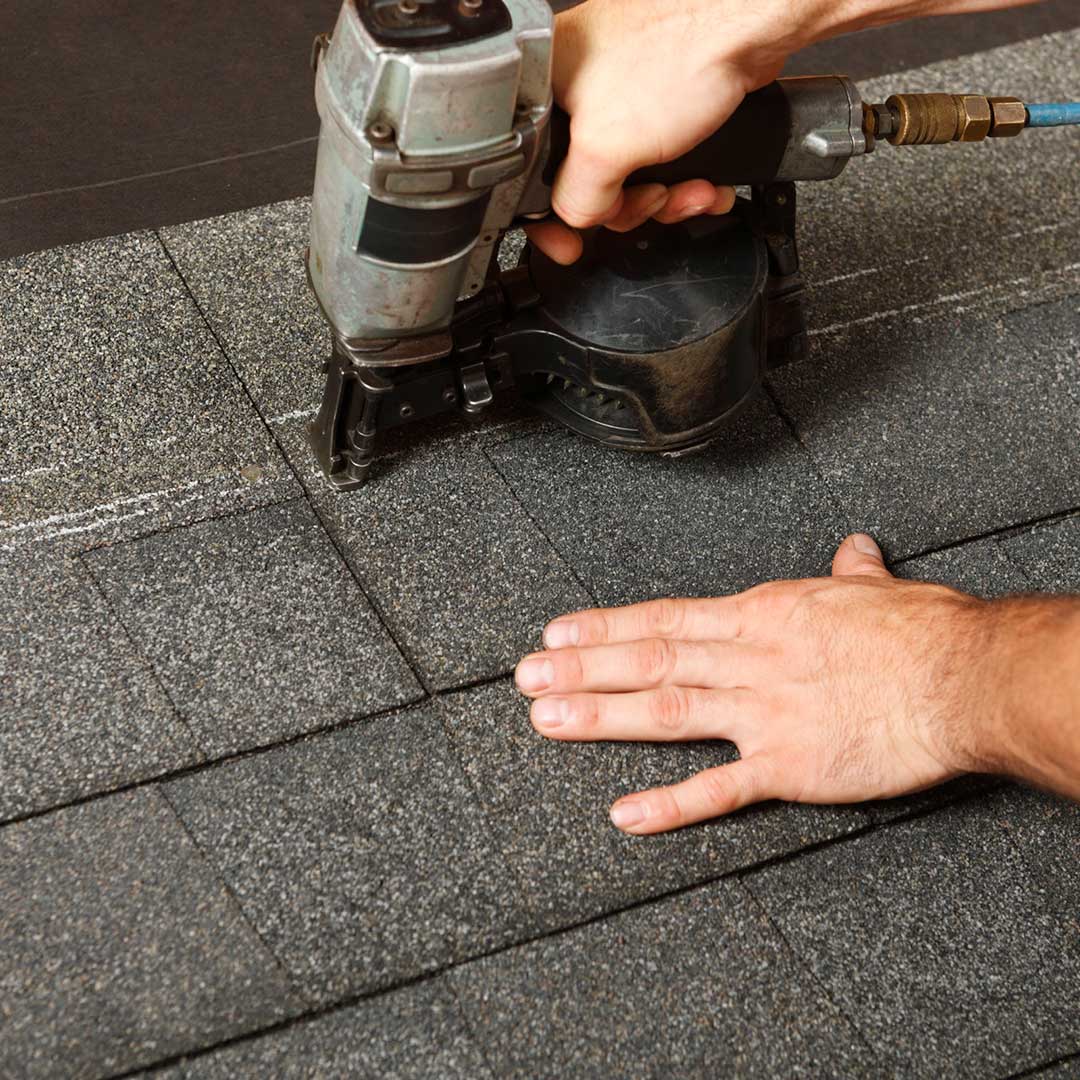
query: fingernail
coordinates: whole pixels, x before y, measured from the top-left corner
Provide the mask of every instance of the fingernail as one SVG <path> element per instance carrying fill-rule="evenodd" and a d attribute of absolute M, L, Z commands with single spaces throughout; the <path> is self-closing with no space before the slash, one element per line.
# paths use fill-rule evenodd
<path fill-rule="evenodd" d="M 642 822 L 646 816 L 646 810 L 644 805 L 641 801 L 633 800 L 626 800 L 615 803 L 611 808 L 610 817 L 614 825 L 621 829 L 626 829 Z"/>
<path fill-rule="evenodd" d="M 535 724 L 544 728 L 553 728 L 563 725 L 568 718 L 569 711 L 567 702 L 563 699 L 543 698 L 534 703 L 532 707 L 532 718 Z"/>
<path fill-rule="evenodd" d="M 538 656 L 521 661 L 518 666 L 516 672 L 516 681 L 519 688 L 527 692 L 533 692 L 542 690 L 550 686 L 554 678 L 554 667 L 551 661 Z"/>
<path fill-rule="evenodd" d="M 571 620 L 557 620 L 548 624 L 543 635 L 543 640 L 546 647 L 551 648 L 559 648 L 577 645 L 580 638 L 580 630 L 578 624 Z"/>
<path fill-rule="evenodd" d="M 881 552 L 879 547 L 876 543 L 869 535 L 861 533 L 857 533 L 852 535 L 852 545 L 860 553 L 881 558 Z"/>

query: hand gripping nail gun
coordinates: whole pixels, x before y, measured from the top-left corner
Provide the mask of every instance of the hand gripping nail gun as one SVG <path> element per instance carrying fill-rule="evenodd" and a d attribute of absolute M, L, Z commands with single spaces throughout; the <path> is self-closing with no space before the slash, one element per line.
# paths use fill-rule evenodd
<path fill-rule="evenodd" d="M 780 79 L 749 95 L 726 124 L 683 158 L 633 174 L 630 184 L 698 179 L 751 188 L 730 215 L 618 233 L 598 228 L 586 237 L 584 256 L 567 269 L 526 245 L 517 267 L 500 273 L 495 255 L 507 229 L 549 215 L 551 183 L 569 144 L 569 120 L 551 101 L 552 12 L 543 0 L 345 0 L 332 36 L 317 37 L 312 56 L 321 125 L 307 261 L 309 281 L 333 334 L 324 399 L 307 432 L 322 471 L 337 489 L 353 488 L 368 478 L 381 432 L 447 412 L 482 413 L 498 394 L 511 393 L 583 436 L 624 449 L 684 453 L 704 445 L 759 386 L 766 370 L 804 355 L 806 343 L 796 232 L 796 181 L 829 180 L 884 139 L 894 145 L 941 143 L 1018 135 L 1026 126 L 1079 122 L 1075 106 L 1026 106 L 1018 99 L 946 94 L 896 95 L 882 104 L 864 104 L 853 82 L 838 76 Z"/>

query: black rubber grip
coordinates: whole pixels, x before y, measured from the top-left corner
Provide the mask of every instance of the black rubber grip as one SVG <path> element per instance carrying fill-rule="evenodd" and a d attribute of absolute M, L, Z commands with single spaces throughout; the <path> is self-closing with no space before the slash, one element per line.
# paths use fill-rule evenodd
<path fill-rule="evenodd" d="M 694 179 L 705 179 L 717 185 L 762 184 L 785 178 L 779 176 L 781 163 L 792 134 L 791 104 L 781 82 L 773 82 L 749 95 L 721 128 L 683 156 L 673 161 L 640 169 L 628 178 L 627 184 L 660 183 L 667 185 Z M 558 166 L 568 153 L 570 137 L 570 122 L 567 114 L 556 106 L 550 120 L 550 151 L 544 174 L 544 181 L 551 185 Z"/>

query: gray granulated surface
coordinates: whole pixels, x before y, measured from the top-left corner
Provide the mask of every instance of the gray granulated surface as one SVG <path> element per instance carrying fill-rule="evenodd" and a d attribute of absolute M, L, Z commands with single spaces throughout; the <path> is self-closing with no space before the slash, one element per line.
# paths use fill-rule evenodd
<path fill-rule="evenodd" d="M 361 489 L 342 494 L 330 489 L 315 468 L 299 427 L 294 424 L 281 438 L 311 496 L 351 566 L 428 687 L 438 690 L 509 672 L 522 654 L 538 646 L 543 625 L 558 614 L 592 605 L 591 599 L 541 531 L 532 521 L 483 454 L 478 439 L 444 435 L 409 446 L 406 451 L 380 462 L 375 476 Z"/>
<path fill-rule="evenodd" d="M 517 439 L 489 449 L 490 456 L 527 511 L 603 605 L 614 605 L 668 595 L 713 595 L 738 591 L 768 579 L 828 574 L 833 551 L 848 530 L 809 460 L 764 399 L 753 402 L 710 447 L 697 455 L 676 459 L 615 451 L 562 433 Z"/>
<path fill-rule="evenodd" d="M 330 332 L 307 283 L 303 259 L 308 240 L 310 198 L 302 198 L 161 229 L 162 240 L 263 415 L 269 419 L 318 406 L 324 379 L 319 367 L 330 351 Z"/>
<path fill-rule="evenodd" d="M 764 869 L 743 879 L 785 938 L 841 1010 L 852 1019 L 873 1048 L 891 1063 L 890 1074 L 905 1076 L 979 1077 L 1010 1075 L 1080 1048 L 1080 935 L 1051 910 L 1008 825 L 1008 795 L 996 792 Z"/>
<path fill-rule="evenodd" d="M 829 353 L 772 375 L 780 401 L 834 494 L 895 559 L 1011 524 L 1069 509 L 1080 503 L 1080 384 L 1075 377 L 1080 336 L 1080 309 L 1073 299 L 990 320 L 965 317 L 928 323 L 899 334 L 884 326 L 869 327 L 859 340 L 847 339 Z"/>
<path fill-rule="evenodd" d="M 161 796 L 152 789 L 112 797 L 5 828 L 0 836 L 0 1076 L 97 1078 L 130 1069 L 277 1021 L 302 1007 L 270 953 L 253 933 Z"/>
<path fill-rule="evenodd" d="M 297 490 L 291 473 L 221 353 L 154 234 L 137 233 L 19 257 L 0 264 L 0 414 L 5 418 L 0 447 L 0 550 L 44 538 L 62 538 L 76 546 L 209 516 L 230 507 L 265 503 Z"/>
<path fill-rule="evenodd" d="M 508 680 L 442 698 L 442 719 L 510 862 L 530 884 L 530 899 L 544 925 L 562 925 L 765 860 L 864 827 L 869 819 L 858 807 L 818 807 L 781 803 L 767 803 L 703 825 L 652 837 L 627 836 L 611 824 L 608 811 L 614 799 L 649 787 L 684 780 L 703 769 L 727 763 L 737 756 L 731 744 L 722 742 L 658 744 L 561 742 L 540 736 L 529 723 L 527 702 Z"/>
<path fill-rule="evenodd" d="M 1071 926 L 1074 934 L 1080 937 L 1080 805 L 1063 797 L 1011 784 L 1001 798 L 1000 818 L 1026 861 L 1031 874 L 1043 891 L 1047 907 Z"/>
<path fill-rule="evenodd" d="M 986 317 L 1080 291 L 1080 226 L 1075 199 L 1075 167 L 1080 148 L 1080 131 L 1065 128 L 1025 132 L 1017 138 L 988 140 L 979 144 L 893 148 L 883 143 L 871 155 L 853 161 L 834 182 L 800 184 L 800 249 L 811 296 L 811 331 L 820 357 L 848 336 L 856 349 L 865 325 L 881 321 L 901 335 L 913 319 L 953 318 L 963 308 Z M 860 83 L 864 101 L 882 101 L 892 93 L 935 91 L 1016 95 L 1027 101 L 1075 100 L 1080 31 L 1073 30 Z"/>
<path fill-rule="evenodd" d="M 176 716 L 150 668 L 137 653 L 83 566 L 53 548 L 29 547 L 0 560 L 0 821 L 197 762 L 201 756 L 189 730 Z"/>
<path fill-rule="evenodd" d="M 86 560 L 133 640 L 152 665 L 172 701 L 209 757 L 267 744 L 303 732 L 417 700 L 422 690 L 304 499 L 213 521 L 90 552 Z"/>
<path fill-rule="evenodd" d="M 1059 593 L 1080 593 L 1080 517 L 1074 516 L 1053 524 L 1043 526 L 1001 539 L 1002 547 L 1012 559 L 1022 567 L 1035 589 Z"/>
<path fill-rule="evenodd" d="M 488 1080 L 491 1076 L 480 1050 L 468 1032 L 455 1001 L 441 982 L 433 981 L 409 987 L 311 1020 L 184 1062 L 174 1070 L 176 1080 L 233 1080 L 237 1078 L 295 1080 L 347 1077 L 365 1080 L 440 1078 L 463 1080 Z"/>
<path fill-rule="evenodd" d="M 737 884 L 721 882 L 455 969 L 448 977 L 496 1075 L 515 1078 L 568 1077 L 807 1077 L 881 1075 L 858 1035 L 796 961 L 762 913 Z"/>
<path fill-rule="evenodd" d="M 520 920 L 519 889 L 489 835 L 484 818 L 430 707 L 368 721 L 183 778 L 168 785 L 167 795 L 262 937 L 309 995 L 322 1000 L 384 988 L 505 943 Z"/>
<path fill-rule="evenodd" d="M 906 561 L 894 568 L 894 573 L 900 577 L 944 585 L 986 599 L 1009 594 L 1031 591 L 1032 583 L 1018 565 L 1005 553 L 997 537 L 965 544 Z"/>

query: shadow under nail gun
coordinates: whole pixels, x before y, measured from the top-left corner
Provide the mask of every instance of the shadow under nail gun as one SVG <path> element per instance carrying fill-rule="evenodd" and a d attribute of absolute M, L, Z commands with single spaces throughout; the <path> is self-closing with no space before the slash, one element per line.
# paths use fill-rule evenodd
<path fill-rule="evenodd" d="M 1018 99 L 946 94 L 896 95 L 882 104 L 864 104 L 854 83 L 841 76 L 780 79 L 749 95 L 723 127 L 680 159 L 636 172 L 627 182 L 669 184 L 696 178 L 752 188 L 729 216 L 697 218 L 672 227 L 649 223 L 631 232 L 590 231 L 582 258 L 568 269 L 527 245 L 516 268 L 500 272 L 495 255 L 505 230 L 550 215 L 553 177 L 569 146 L 569 120 L 551 101 L 552 13 L 542 0 L 345 0 L 332 36 L 317 37 L 312 56 L 321 126 L 307 262 L 309 280 L 333 334 L 324 400 L 308 434 L 323 472 L 337 489 L 356 487 L 369 475 L 380 432 L 449 411 L 480 414 L 500 392 L 511 392 L 579 434 L 625 449 L 683 453 L 706 444 L 730 415 L 754 394 L 768 369 L 803 355 L 806 345 L 795 223 L 796 181 L 831 179 L 882 139 L 898 146 L 1018 135 L 1025 127 L 1080 122 L 1076 106 L 1026 106 Z"/>

